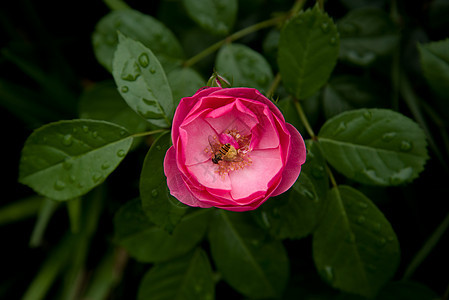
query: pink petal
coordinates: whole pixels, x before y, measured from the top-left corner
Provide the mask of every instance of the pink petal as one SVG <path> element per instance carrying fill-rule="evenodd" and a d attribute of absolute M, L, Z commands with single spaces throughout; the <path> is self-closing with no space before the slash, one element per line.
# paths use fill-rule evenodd
<path fill-rule="evenodd" d="M 231 182 L 228 176 L 221 176 L 216 172 L 219 167 L 210 160 L 205 162 L 192 165 L 186 167 L 190 175 L 192 175 L 196 181 L 203 186 L 207 188 L 226 190 L 231 191 Z"/>
<path fill-rule="evenodd" d="M 304 141 L 300 134 L 295 127 L 288 123 L 285 124 L 290 133 L 291 137 L 291 141 L 290 148 L 286 164 L 284 169 L 282 173 L 282 178 L 281 182 L 277 188 L 273 193 L 272 196 L 278 195 L 288 190 L 295 182 L 298 178 L 301 170 L 301 165 L 305 163 L 306 157 L 306 150 L 305 146 Z"/>
<path fill-rule="evenodd" d="M 207 208 L 212 206 L 200 202 L 193 195 L 187 187 L 182 175 L 177 167 L 175 155 L 175 150 L 172 145 L 167 152 L 164 161 L 164 172 L 167 178 L 167 184 L 170 191 L 170 194 L 183 203 L 190 206 Z"/>
<path fill-rule="evenodd" d="M 228 174 L 232 185 L 231 195 L 237 202 L 241 203 L 240 199 L 247 198 L 254 194 L 258 194 L 260 192 L 266 193 L 270 187 L 270 184 L 276 177 L 282 169 L 282 160 L 278 149 L 260 149 L 256 150 L 253 150 L 249 155 L 252 161 L 252 164 L 238 170 L 233 171 Z"/>
<path fill-rule="evenodd" d="M 259 123 L 257 127 L 253 131 L 253 137 L 250 148 L 257 149 L 264 149 L 275 148 L 279 147 L 279 136 L 273 116 L 272 112 L 264 105 L 262 110 L 260 110 L 260 107 L 255 106 L 251 107 L 257 112 Z"/>

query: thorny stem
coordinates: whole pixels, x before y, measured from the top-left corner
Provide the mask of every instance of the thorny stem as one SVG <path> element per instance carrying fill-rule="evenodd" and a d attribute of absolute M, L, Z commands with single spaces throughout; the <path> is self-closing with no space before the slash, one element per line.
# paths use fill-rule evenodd
<path fill-rule="evenodd" d="M 189 67 L 195 64 L 202 59 L 218 50 L 220 47 L 226 43 L 230 43 L 251 33 L 255 32 L 264 28 L 274 26 L 281 22 L 285 18 L 282 16 L 280 17 L 276 17 L 253 25 L 236 32 L 224 39 L 219 41 L 205 49 L 196 55 L 184 62 L 184 67 Z"/>

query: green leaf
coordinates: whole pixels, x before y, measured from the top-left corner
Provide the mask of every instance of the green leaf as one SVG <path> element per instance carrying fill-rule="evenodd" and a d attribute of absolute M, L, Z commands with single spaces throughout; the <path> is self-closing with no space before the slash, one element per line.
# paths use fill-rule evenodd
<path fill-rule="evenodd" d="M 180 258 L 164 263 L 157 264 L 148 271 L 140 283 L 137 300 L 144 300 L 149 299 L 156 300 L 170 300 L 174 299 L 195 300 L 210 300 L 214 299 L 214 286 L 212 270 L 209 261 L 205 252 L 198 248 L 192 253 Z"/>
<path fill-rule="evenodd" d="M 332 189 L 328 194 L 327 209 L 318 229 L 314 232 L 313 243 L 313 256 L 316 267 L 324 279 L 332 286 L 341 290 L 371 298 L 375 296 L 379 290 L 395 272 L 399 262 L 399 245 L 395 234 L 387 219 L 368 198 L 358 191 L 348 186 L 340 186 Z"/>
<path fill-rule="evenodd" d="M 306 173 L 301 172 L 300 176 L 287 195 L 278 197 L 269 201 L 262 206 L 262 217 L 265 221 L 272 235 L 280 239 L 300 239 L 310 234 L 314 230 L 318 223 L 322 214 L 324 199 L 319 199 L 316 189 L 311 180 Z"/>
<path fill-rule="evenodd" d="M 158 60 L 151 51 L 139 42 L 119 34 L 119 44 L 115 53 L 113 63 L 113 76 L 116 83 L 122 96 L 131 108 L 148 121 L 153 124 L 160 127 L 165 127 L 170 126 L 174 108 L 172 93 L 164 71 Z"/>
<path fill-rule="evenodd" d="M 147 154 L 143 164 L 140 180 L 140 194 L 143 210 L 150 220 L 157 225 L 171 233 L 185 213 L 187 207 L 177 200 L 172 197 L 169 193 L 166 182 L 163 165 L 165 154 L 170 146 L 171 136 L 166 133 L 155 140 Z"/>
<path fill-rule="evenodd" d="M 183 0 L 183 3 L 190 18 L 196 22 L 200 26 L 213 34 L 224 35 L 228 34 L 231 30 L 234 24 L 237 14 L 238 0 Z"/>
<path fill-rule="evenodd" d="M 168 75 L 167 78 L 171 88 L 173 95 L 175 106 L 177 106 L 182 98 L 187 97 L 194 95 L 197 90 L 205 85 L 204 79 L 194 70 L 190 68 L 182 68 L 171 71 Z"/>
<path fill-rule="evenodd" d="M 417 282 L 405 281 L 398 282 L 393 282 L 386 285 L 381 291 L 376 299 L 383 300 L 432 300 L 439 299 L 439 295 L 426 286 Z"/>
<path fill-rule="evenodd" d="M 96 84 L 92 87 L 84 92 L 81 97 L 79 103 L 79 114 L 80 118 L 85 119 L 104 120 L 124 127 L 131 133 L 139 133 L 145 131 L 147 124 L 142 118 L 138 117 L 134 111 L 129 107 L 117 91 L 117 87 L 113 81 L 105 81 Z"/>
<path fill-rule="evenodd" d="M 372 7 L 370 8 L 363 8 L 352 10 L 343 18 L 338 23 L 338 29 L 341 35 L 340 40 L 340 58 L 361 66 L 365 66 L 369 65 L 375 61 L 377 57 L 386 55 L 392 52 L 396 47 L 399 40 L 398 31 L 395 25 L 388 14 L 382 10 L 377 8 Z"/>
<path fill-rule="evenodd" d="M 387 186 L 400 184 L 412 181 L 421 172 L 428 157 L 426 148 L 427 144 L 424 132 L 415 122 L 401 114 L 387 109 L 361 109 L 346 112 L 336 116 L 326 122 L 321 129 L 318 135 L 320 145 L 325 157 L 332 166 L 347 177 L 365 184 Z"/>
<path fill-rule="evenodd" d="M 62 121 L 48 124 L 34 131 L 27 140 L 22 151 L 19 170 L 19 181 L 33 188 L 37 193 L 56 200 L 68 200 L 83 195 L 103 182 L 106 178 L 119 164 L 126 155 L 131 145 L 133 139 L 124 128 L 114 124 L 102 121 L 86 120 L 72 120 L 70 121 Z"/>
<path fill-rule="evenodd" d="M 287 254 L 281 242 L 269 240 L 264 231 L 251 222 L 249 215 L 242 213 L 234 213 L 221 210 L 218 212 L 213 221 L 209 233 L 209 238 L 212 256 L 218 271 L 222 274 L 224 279 L 235 289 L 241 293 L 253 299 L 279 297 L 282 293 L 286 285 L 288 278 L 288 259 Z"/>
<path fill-rule="evenodd" d="M 302 165 L 301 169 L 301 173 L 307 174 L 309 179 L 315 187 L 315 191 L 320 199 L 325 199 L 327 192 L 329 188 L 329 181 L 328 177 L 326 173 L 326 163 L 322 153 L 317 142 L 312 140 L 305 140 L 307 152 L 306 162 Z"/>
<path fill-rule="evenodd" d="M 114 219 L 115 239 L 119 245 L 123 246 L 129 253 L 133 257 L 137 260 L 143 262 L 160 262 L 169 260 L 182 255 L 194 248 L 203 238 L 209 223 L 210 214 L 210 210 L 206 209 L 199 209 L 185 216 L 171 234 L 153 224 L 144 213 L 140 204 L 140 200 L 136 199 L 125 204 L 117 213 Z"/>
<path fill-rule="evenodd" d="M 217 72 L 228 78 L 234 87 L 241 86 L 255 88 L 263 91 L 268 89 L 273 77 L 272 71 L 270 66 L 264 57 L 259 53 L 244 45 L 238 44 L 227 44 L 221 48 L 217 56 L 215 65 Z"/>
<path fill-rule="evenodd" d="M 183 58 L 183 51 L 177 39 L 174 35 L 165 25 L 154 18 L 134 10 L 119 10 L 113 11 L 101 19 L 98 23 L 93 34 L 92 38 L 94 50 L 97 59 L 107 70 L 112 71 L 113 56 L 118 44 L 118 40 L 117 31 L 131 38 L 140 42 L 151 50 L 157 57 L 167 72 L 176 66 L 180 64 Z"/>
<path fill-rule="evenodd" d="M 420 55 L 421 66 L 423 70 L 423 73 L 428 83 L 433 90 L 443 98 L 449 98 L 449 38 L 441 41 L 424 44 L 418 44 L 418 48 Z"/>
<path fill-rule="evenodd" d="M 350 75 L 344 75 L 342 76 L 333 77 L 327 86 L 325 87 L 323 95 L 323 108 L 325 116 L 328 119 L 340 113 L 353 109 L 384 106 L 385 102 L 384 99 L 388 99 L 388 95 L 385 94 L 383 87 L 372 80 Z"/>
<path fill-rule="evenodd" d="M 300 99 L 308 98 L 318 91 L 325 83 L 329 77 L 336 63 L 339 49 L 339 36 L 335 25 L 330 17 L 319 9 L 317 5 L 315 7 L 297 15 L 288 22 L 281 31 L 278 53 L 278 62 L 280 71 L 284 85 L 288 92 Z"/>

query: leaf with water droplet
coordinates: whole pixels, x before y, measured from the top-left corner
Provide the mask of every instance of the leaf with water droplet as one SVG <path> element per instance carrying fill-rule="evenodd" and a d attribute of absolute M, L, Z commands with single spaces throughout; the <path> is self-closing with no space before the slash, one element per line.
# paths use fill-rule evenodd
<path fill-rule="evenodd" d="M 283 292 L 288 280 L 288 258 L 284 247 L 281 241 L 267 237 L 266 232 L 260 228 L 248 214 L 237 213 L 220 210 L 214 217 L 211 223 L 208 236 L 213 260 L 218 271 L 222 274 L 223 278 L 229 285 L 242 294 L 253 299 L 268 298 L 279 298 Z"/>
<path fill-rule="evenodd" d="M 182 217 L 186 212 L 186 206 L 174 198 L 169 194 L 163 168 L 163 163 L 166 152 L 170 145 L 170 134 L 166 133 L 155 140 L 147 154 L 144 161 L 140 178 L 140 194 L 143 210 L 150 220 L 168 232 L 172 232 L 176 227 Z"/>
<path fill-rule="evenodd" d="M 375 296 L 379 290 L 393 275 L 399 263 L 399 245 L 395 234 L 391 226 L 380 210 L 365 196 L 358 191 L 348 186 L 337 186 L 330 191 L 326 200 L 328 206 L 324 215 L 321 220 L 320 225 L 314 233 L 313 242 L 313 258 L 321 276 L 334 287 L 347 292 L 361 295 L 368 298 Z M 324 270 L 332 268 L 332 280 L 328 280 L 328 275 Z M 363 215 L 360 215 L 360 203 L 364 203 L 363 207 Z M 393 238 L 387 241 L 386 236 Z"/>
<path fill-rule="evenodd" d="M 418 48 L 420 56 L 420 61 L 424 76 L 432 89 L 435 92 L 443 99 L 445 99 L 449 93 L 449 40 L 447 39 L 442 40 L 425 44 L 418 44 Z"/>
<path fill-rule="evenodd" d="M 278 63 L 283 83 L 288 92 L 292 94 L 299 99 L 304 99 L 310 97 L 320 89 L 327 81 L 337 61 L 339 49 L 339 38 L 337 30 L 331 18 L 316 5 L 313 9 L 309 9 L 293 17 L 282 29 L 279 42 L 278 59 Z"/>
<path fill-rule="evenodd" d="M 207 1 L 187 0 L 183 0 L 184 7 L 185 7 L 190 18 L 203 28 L 213 34 L 224 35 L 229 33 L 234 25 L 237 14 L 238 0 L 221 0 Z"/>
<path fill-rule="evenodd" d="M 220 50 L 217 55 L 215 65 L 217 72 L 224 76 L 226 78 L 232 78 L 232 85 L 235 87 L 252 87 L 264 91 L 268 90 L 270 84 L 273 79 L 273 74 L 270 66 L 266 59 L 261 54 L 242 44 L 225 44 Z"/>
<path fill-rule="evenodd" d="M 373 63 L 379 56 L 383 56 L 392 52 L 395 48 L 399 40 L 398 29 L 396 25 L 385 11 L 372 7 L 366 7 L 352 10 L 343 18 L 338 21 L 337 25 L 341 32 L 340 43 L 340 49 L 339 58 L 361 66 L 367 66 Z"/>
<path fill-rule="evenodd" d="M 140 42 L 151 49 L 166 70 L 168 71 L 181 64 L 184 57 L 183 51 L 181 46 L 175 35 L 162 23 L 153 17 L 131 9 L 112 11 L 99 21 L 93 34 L 93 38 L 94 52 L 99 62 L 108 70 L 112 71 L 113 56 L 118 44 L 117 31 Z"/>
<path fill-rule="evenodd" d="M 119 44 L 115 53 L 113 63 L 113 76 L 117 86 L 121 86 L 126 85 L 128 89 L 126 92 L 120 91 L 127 104 L 136 112 L 142 116 L 149 122 L 160 127 L 166 127 L 170 125 L 174 110 L 174 103 L 170 87 L 164 71 L 158 60 L 151 51 L 139 42 L 119 34 Z M 139 59 L 141 60 L 145 56 L 144 63 L 148 61 L 148 68 L 139 67 L 143 64 Z M 142 99 L 151 99 L 151 102 L 142 101 Z M 137 78 L 136 73 L 139 77 L 139 80 L 130 80 Z"/>
<path fill-rule="evenodd" d="M 112 154 L 121 149 L 127 152 L 132 142 L 132 136 L 119 134 L 125 129 L 117 125 L 103 121 L 85 120 L 73 120 L 50 123 L 34 131 L 27 140 L 23 149 L 19 169 L 19 181 L 33 188 L 37 193 L 56 200 L 68 200 L 85 194 L 104 180 L 117 166 L 121 161 L 123 157 L 118 157 Z M 102 139 L 96 138 L 85 132 L 90 130 L 101 134 Z M 101 166 L 106 158 L 111 167 L 104 171 Z M 63 141 L 70 140 L 70 146 L 60 142 Z M 92 179 L 98 175 L 98 179 Z"/>
<path fill-rule="evenodd" d="M 140 65 L 140 66 L 145 67 L 147 67 L 149 65 L 150 61 L 147 53 L 143 53 L 138 57 L 138 61 Z"/>
<path fill-rule="evenodd" d="M 138 300 L 151 299 L 175 299 L 180 295 L 190 295 L 186 298 L 193 299 L 206 299 L 205 295 L 210 295 L 212 300 L 214 297 L 215 282 L 214 284 L 212 269 L 206 253 L 201 248 L 197 248 L 195 251 L 179 258 L 166 262 L 158 264 L 151 268 L 144 276 L 140 284 L 137 298 Z M 163 285 L 163 289 L 159 288 Z"/>
<path fill-rule="evenodd" d="M 400 113 L 385 109 L 361 109 L 346 112 L 329 119 L 323 126 L 318 135 L 319 143 L 325 157 L 333 167 L 347 177 L 359 182 L 366 184 L 387 186 L 400 184 L 414 180 L 423 169 L 428 158 L 426 137 L 422 129 L 413 121 Z M 364 116 L 368 111 L 371 115 L 369 122 Z M 344 122 L 345 126 L 345 131 L 337 130 Z M 340 131 L 336 136 L 335 131 Z"/>

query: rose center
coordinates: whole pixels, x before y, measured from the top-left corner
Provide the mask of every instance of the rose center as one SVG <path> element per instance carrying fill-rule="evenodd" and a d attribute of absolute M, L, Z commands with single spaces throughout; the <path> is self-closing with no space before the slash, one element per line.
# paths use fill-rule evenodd
<path fill-rule="evenodd" d="M 252 162 L 249 153 L 251 152 L 250 145 L 251 135 L 242 135 L 239 131 L 234 129 L 235 130 L 229 130 L 214 137 L 210 136 L 209 141 L 210 147 L 205 148 L 205 152 L 209 153 L 211 157 L 211 162 L 217 166 L 216 174 L 217 172 L 222 178 L 229 173 L 249 166 Z"/>

